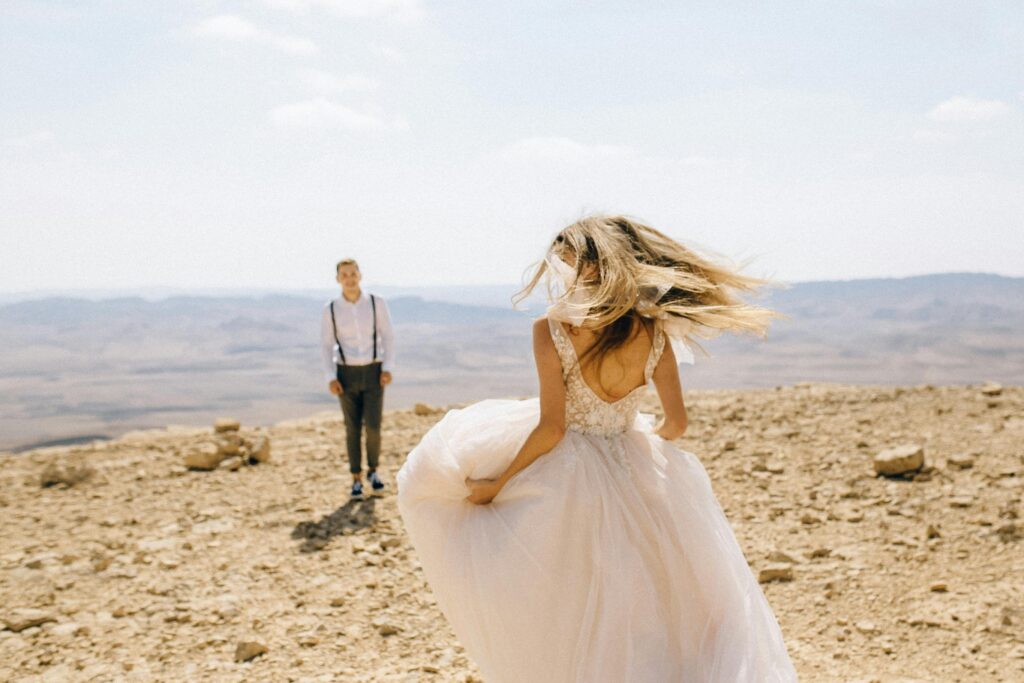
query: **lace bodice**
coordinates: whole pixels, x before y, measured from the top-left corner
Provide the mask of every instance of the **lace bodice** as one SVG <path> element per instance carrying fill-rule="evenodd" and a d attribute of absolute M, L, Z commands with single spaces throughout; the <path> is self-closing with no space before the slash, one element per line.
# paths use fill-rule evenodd
<path fill-rule="evenodd" d="M 562 374 L 566 389 L 566 429 L 584 433 L 606 436 L 624 432 L 629 429 L 635 419 L 642 391 L 650 380 L 664 349 L 665 337 L 660 324 L 655 323 L 653 342 L 644 370 L 645 383 L 617 401 L 609 402 L 602 399 L 588 386 L 583 378 L 575 350 L 561 323 L 548 318 L 549 326 L 562 366 Z"/>

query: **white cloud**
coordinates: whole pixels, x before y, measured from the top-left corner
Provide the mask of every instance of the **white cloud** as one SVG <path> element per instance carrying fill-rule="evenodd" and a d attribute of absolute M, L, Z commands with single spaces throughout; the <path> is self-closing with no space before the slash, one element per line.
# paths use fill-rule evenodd
<path fill-rule="evenodd" d="M 1012 106 L 1000 100 L 982 100 L 958 96 L 941 103 L 928 112 L 928 118 L 934 121 L 945 122 L 979 122 L 990 121 L 1008 116 L 1012 111 Z"/>
<path fill-rule="evenodd" d="M 927 129 L 928 128 L 919 128 L 912 133 L 912 139 L 916 142 L 926 144 L 941 144 L 955 141 L 956 137 L 947 131 Z"/>
<path fill-rule="evenodd" d="M 193 34 L 202 38 L 262 44 L 287 53 L 299 55 L 310 55 L 319 51 L 316 44 L 304 38 L 282 35 L 260 28 L 243 18 L 236 15 L 225 14 L 209 17 L 203 20 L 192 29 Z"/>
<path fill-rule="evenodd" d="M 8 147 L 27 148 L 40 146 L 49 144 L 55 141 L 55 137 L 52 132 L 46 129 L 39 129 L 22 135 L 5 138 L 0 143 L 4 146 Z"/>
<path fill-rule="evenodd" d="M 424 16 L 424 10 L 420 0 L 263 0 L 268 6 L 297 13 L 305 13 L 313 9 L 323 9 L 343 19 L 362 19 L 384 17 L 401 21 L 416 21 Z"/>
<path fill-rule="evenodd" d="M 340 75 L 318 69 L 306 69 L 299 73 L 299 80 L 306 88 L 320 95 L 328 95 L 351 91 L 365 91 L 374 89 L 379 85 L 375 80 L 360 74 L 352 74 Z"/>
<path fill-rule="evenodd" d="M 379 56 L 392 63 L 402 65 L 406 63 L 406 55 L 401 51 L 388 45 L 375 43 L 370 46 L 372 51 Z"/>
<path fill-rule="evenodd" d="M 608 145 L 589 145 L 562 137 L 535 137 L 520 140 L 504 148 L 501 153 L 502 158 L 509 160 L 522 160 L 570 163 L 580 163 L 609 158 L 634 156 L 634 150 L 628 147 Z"/>
<path fill-rule="evenodd" d="M 317 129 L 330 129 L 354 131 L 370 131 L 398 130 L 407 128 L 407 124 L 399 120 L 390 122 L 381 117 L 357 111 L 347 106 L 321 97 L 315 99 L 288 104 L 274 108 L 269 114 L 270 119 L 274 124 L 286 128 Z"/>

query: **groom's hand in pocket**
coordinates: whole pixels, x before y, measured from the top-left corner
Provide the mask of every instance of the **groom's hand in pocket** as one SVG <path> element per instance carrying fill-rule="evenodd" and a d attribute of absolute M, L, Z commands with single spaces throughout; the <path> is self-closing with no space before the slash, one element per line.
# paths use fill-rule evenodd
<path fill-rule="evenodd" d="M 344 392 L 342 386 L 338 380 L 331 380 L 329 384 L 329 389 L 330 393 L 336 396 L 341 396 Z"/>
<path fill-rule="evenodd" d="M 385 371 L 380 374 L 380 383 L 381 387 L 389 385 L 392 381 L 392 376 L 391 372 Z"/>

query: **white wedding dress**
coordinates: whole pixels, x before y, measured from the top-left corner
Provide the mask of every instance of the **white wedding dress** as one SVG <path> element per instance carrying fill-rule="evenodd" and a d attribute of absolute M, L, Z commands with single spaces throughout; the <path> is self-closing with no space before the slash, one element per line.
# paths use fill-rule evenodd
<path fill-rule="evenodd" d="M 417 444 L 398 474 L 398 506 L 426 577 L 454 631 L 489 683 L 553 683 L 772 682 L 797 680 L 777 622 L 742 553 L 698 458 L 655 435 L 651 417 L 637 412 L 642 387 L 612 404 L 601 399 L 584 383 L 570 339 L 558 322 L 549 325 L 562 363 L 566 392 L 566 435 L 558 445 L 511 479 L 489 506 L 467 503 L 465 478 L 491 478 L 502 474 L 539 419 L 539 400 L 486 400 L 448 414 Z M 658 324 L 644 376 L 649 380 L 665 345 L 665 335 Z"/>

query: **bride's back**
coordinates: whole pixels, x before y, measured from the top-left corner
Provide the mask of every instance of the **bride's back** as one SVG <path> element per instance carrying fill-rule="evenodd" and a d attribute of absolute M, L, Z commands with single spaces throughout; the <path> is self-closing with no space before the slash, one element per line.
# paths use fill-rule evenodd
<path fill-rule="evenodd" d="M 637 320 L 626 343 L 598 357 L 596 353 L 586 353 L 598 340 L 600 331 L 560 323 L 574 349 L 577 359 L 583 359 L 580 369 L 583 380 L 597 396 L 606 401 L 613 402 L 619 400 L 646 383 L 645 370 L 653 345 L 653 331 L 650 323 Z"/>

